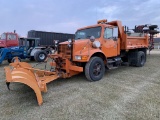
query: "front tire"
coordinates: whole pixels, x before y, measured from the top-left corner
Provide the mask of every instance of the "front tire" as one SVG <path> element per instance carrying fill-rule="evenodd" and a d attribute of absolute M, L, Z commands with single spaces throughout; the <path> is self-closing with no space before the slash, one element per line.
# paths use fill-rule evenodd
<path fill-rule="evenodd" d="M 47 53 L 45 51 L 41 50 L 42 51 L 37 51 L 34 56 L 35 61 L 40 62 L 44 62 L 47 57 Z"/>
<path fill-rule="evenodd" d="M 105 72 L 105 68 L 104 61 L 103 62 L 102 58 L 98 57 L 93 57 L 89 60 L 90 61 L 86 63 L 85 68 L 85 74 L 86 78 L 90 81 L 100 81 L 98 80 L 102 79 L 103 76 Z"/>

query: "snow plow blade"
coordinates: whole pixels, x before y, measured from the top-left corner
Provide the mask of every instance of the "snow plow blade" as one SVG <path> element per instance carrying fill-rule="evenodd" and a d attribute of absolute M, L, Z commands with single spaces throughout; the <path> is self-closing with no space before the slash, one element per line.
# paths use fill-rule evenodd
<path fill-rule="evenodd" d="M 12 82 L 17 82 L 25 84 L 34 90 L 35 93 L 37 98 L 38 103 L 40 106 L 43 102 L 43 100 L 41 92 L 47 92 L 47 88 L 46 83 L 48 83 L 59 78 L 58 74 L 56 72 L 52 72 L 44 70 L 36 69 L 32 68 L 32 66 L 27 63 L 23 62 L 15 62 L 10 64 L 11 67 L 7 67 L 3 68 L 5 69 L 6 79 L 6 83 L 9 90 L 9 84 Z"/>

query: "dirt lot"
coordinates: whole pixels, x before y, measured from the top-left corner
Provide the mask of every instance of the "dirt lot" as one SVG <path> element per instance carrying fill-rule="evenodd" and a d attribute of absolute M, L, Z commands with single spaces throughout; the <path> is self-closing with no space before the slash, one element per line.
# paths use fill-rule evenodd
<path fill-rule="evenodd" d="M 55 81 L 48 84 L 48 92 L 43 94 L 43 98 L 44 102 L 42 106 L 38 106 L 34 92 L 28 87 L 22 84 L 16 83 L 12 83 L 10 87 L 11 87 L 12 91 L 8 91 L 4 81 L 5 79 L 3 68 L 9 63 L 5 62 L 0 67 L 0 73 L 1 77 L 0 82 L 0 119 L 19 120 L 31 119 L 34 120 L 40 119 L 45 120 L 51 119 L 56 120 L 77 120 L 81 119 L 85 120 L 89 120 L 93 119 L 98 120 L 102 119 L 107 120 L 160 120 L 160 51 L 152 51 L 148 58 L 147 62 L 144 67 L 139 68 L 137 67 L 121 66 L 120 68 L 108 71 L 106 73 L 102 80 L 95 82 L 88 82 L 83 74 L 73 77 L 69 79 L 59 79 Z"/>

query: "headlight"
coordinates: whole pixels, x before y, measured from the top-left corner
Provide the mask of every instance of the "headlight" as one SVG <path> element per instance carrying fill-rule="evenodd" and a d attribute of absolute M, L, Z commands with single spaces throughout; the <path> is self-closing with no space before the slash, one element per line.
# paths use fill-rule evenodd
<path fill-rule="evenodd" d="M 51 50 L 52 53 L 55 53 L 55 50 Z"/>
<path fill-rule="evenodd" d="M 56 44 L 59 42 L 55 41 L 55 45 Z"/>
<path fill-rule="evenodd" d="M 87 60 L 88 59 L 88 55 L 84 55 L 82 56 L 76 55 L 75 58 L 77 60 Z"/>
<path fill-rule="evenodd" d="M 68 42 L 71 43 L 73 41 L 70 39 L 68 39 Z"/>
<path fill-rule="evenodd" d="M 55 44 L 57 44 L 59 40 L 55 40 L 55 42 L 54 40 Z"/>
<path fill-rule="evenodd" d="M 81 56 L 75 56 L 76 61 L 77 60 L 81 60 Z"/>
<path fill-rule="evenodd" d="M 57 45 L 59 41 L 60 40 L 53 40 L 55 46 L 56 45 Z"/>

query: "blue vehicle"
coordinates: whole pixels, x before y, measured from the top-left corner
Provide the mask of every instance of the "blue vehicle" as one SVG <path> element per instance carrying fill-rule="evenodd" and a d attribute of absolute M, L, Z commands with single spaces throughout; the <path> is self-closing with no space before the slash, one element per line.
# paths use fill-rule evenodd
<path fill-rule="evenodd" d="M 50 48 L 45 46 L 40 46 L 40 39 L 38 38 L 19 38 L 19 46 L 15 47 L 3 48 L 0 49 L 0 65 L 4 60 L 8 60 L 9 63 L 14 62 L 14 57 L 18 57 L 19 60 L 28 58 L 32 61 L 33 60 L 35 60 L 39 62 L 43 62 L 46 58 L 48 53 L 51 53 L 52 52 Z"/>

